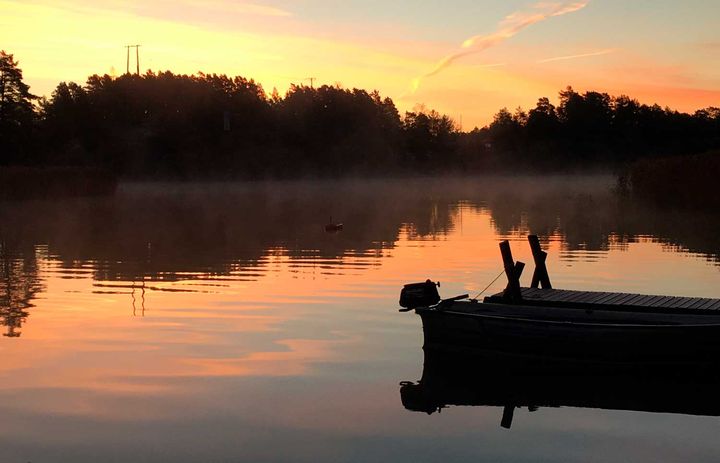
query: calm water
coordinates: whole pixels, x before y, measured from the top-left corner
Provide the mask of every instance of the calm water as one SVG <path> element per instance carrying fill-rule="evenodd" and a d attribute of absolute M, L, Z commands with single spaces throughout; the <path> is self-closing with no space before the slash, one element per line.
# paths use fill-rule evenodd
<path fill-rule="evenodd" d="M 0 321 L 4 335 L 0 340 L 0 462 L 17 462 L 442 461 L 718 461 L 720 418 L 569 407 L 516 410 L 512 430 L 500 428 L 501 407 L 450 407 L 432 415 L 406 410 L 400 400 L 400 381 L 418 381 L 423 373 L 422 328 L 417 315 L 397 313 L 398 290 L 405 283 L 431 278 L 441 281 L 443 296 L 479 292 L 501 272 L 498 240 L 510 238 L 516 258 L 532 263 L 525 235 L 537 232 L 549 253 L 548 266 L 554 286 L 568 289 L 611 290 L 720 298 L 718 219 L 711 214 L 653 209 L 615 198 L 610 178 L 475 179 L 471 180 L 260 183 L 235 185 L 123 185 L 114 198 L 0 203 Z M 330 217 L 345 224 L 345 231 L 331 235 L 322 230 Z M 487 292 L 497 292 L 505 285 L 502 277 Z M 529 266 L 522 283 L 529 283 Z"/>

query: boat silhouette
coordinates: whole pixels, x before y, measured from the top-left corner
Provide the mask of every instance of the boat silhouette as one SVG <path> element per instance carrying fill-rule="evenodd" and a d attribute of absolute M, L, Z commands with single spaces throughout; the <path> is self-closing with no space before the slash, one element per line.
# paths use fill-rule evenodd
<path fill-rule="evenodd" d="M 711 368 L 707 363 L 688 360 L 681 362 L 602 362 L 575 360 L 545 355 L 518 355 L 495 351 L 462 351 L 425 348 L 422 378 L 416 382 L 402 381 L 400 389 L 402 403 L 406 409 L 431 414 L 451 406 L 482 406 L 503 408 L 501 426 L 510 429 L 515 409 L 525 407 L 531 411 L 549 407 L 570 407 L 711 416 L 720 416 L 720 377 L 717 366 Z"/>
<path fill-rule="evenodd" d="M 537 353 L 558 358 L 622 362 L 713 361 L 720 357 L 720 299 L 668 296 L 656 296 L 615 292 L 560 290 L 551 287 L 545 264 L 546 253 L 540 250 L 537 236 L 529 237 L 536 265 L 531 288 L 520 287 L 520 277 L 524 264 L 513 260 L 508 240 L 500 243 L 508 284 L 504 291 L 479 300 L 470 298 L 466 295 L 440 300 L 431 281 L 406 285 L 401 292 L 401 311 L 414 310 L 422 319 L 425 347 L 448 345 L 518 354 Z"/>

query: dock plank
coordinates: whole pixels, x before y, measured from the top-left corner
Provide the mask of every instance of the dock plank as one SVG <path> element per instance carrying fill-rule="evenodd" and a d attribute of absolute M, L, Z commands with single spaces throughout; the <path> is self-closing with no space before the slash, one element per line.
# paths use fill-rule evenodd
<path fill-rule="evenodd" d="M 643 294 L 639 294 L 629 300 L 629 304 L 642 306 L 643 302 L 647 302 L 652 296 L 647 295 Z"/>
<path fill-rule="evenodd" d="M 607 295 L 607 293 L 603 292 L 598 292 L 593 295 L 590 300 L 591 303 L 596 304 L 600 303 L 599 301 Z"/>
<path fill-rule="evenodd" d="M 676 304 L 677 298 L 675 297 L 671 297 L 671 298 L 666 301 L 665 301 L 658 306 L 663 308 L 672 307 Z"/>
<path fill-rule="evenodd" d="M 664 299 L 664 297 L 662 296 L 648 296 L 648 301 L 643 305 L 646 307 L 652 307 L 656 304 L 659 303 L 657 302 Z"/>
<path fill-rule="evenodd" d="M 587 298 L 588 292 L 579 291 L 571 294 L 569 296 L 566 300 L 566 301 L 571 302 L 587 302 Z"/>
<path fill-rule="evenodd" d="M 657 307 L 661 305 L 663 303 L 673 298 L 670 296 L 659 296 L 648 306 L 651 307 Z"/>
<path fill-rule="evenodd" d="M 600 304 L 602 304 L 609 300 L 613 298 L 617 295 L 617 293 L 607 292 L 605 292 L 603 297 L 599 298 L 599 299 L 597 302 Z"/>
<path fill-rule="evenodd" d="M 608 301 L 608 304 L 617 305 L 621 305 L 625 304 L 625 301 L 629 300 L 633 295 L 628 293 L 618 293 L 617 297 Z"/>
<path fill-rule="evenodd" d="M 631 303 L 635 305 L 642 307 L 648 307 L 650 303 L 651 304 L 654 299 L 654 296 L 646 295 L 642 295 Z"/>
<path fill-rule="evenodd" d="M 629 310 L 633 309 L 644 310 L 677 311 L 691 311 L 697 313 L 707 313 L 713 311 L 720 311 L 720 299 L 715 299 L 692 297 L 669 296 L 628 293 L 619 293 L 602 291 L 585 291 L 554 289 L 528 288 L 521 288 L 521 296 L 525 302 L 532 305 L 547 306 L 557 305 L 567 307 L 580 307 L 593 309 L 601 307 L 611 310 Z M 490 301 L 500 303 L 508 303 L 503 297 L 503 291 L 488 297 Z"/>
<path fill-rule="evenodd" d="M 674 298 L 673 296 L 661 296 L 663 297 L 658 297 L 651 305 L 651 307 L 660 307 L 664 304 L 673 303 L 671 302 L 675 299 Z"/>
<path fill-rule="evenodd" d="M 693 304 L 687 307 L 687 308 L 692 309 L 698 308 L 700 306 L 706 303 L 707 299 L 705 298 L 695 298 L 695 300 Z"/>
<path fill-rule="evenodd" d="M 545 300 L 562 301 L 567 301 L 570 297 L 574 296 L 572 291 L 564 290 L 558 290 L 557 296 L 552 298 L 552 299 L 549 298 Z"/>
<path fill-rule="evenodd" d="M 697 303 L 699 298 L 684 298 L 684 300 L 677 306 L 680 308 L 688 308 L 693 305 Z"/>
<path fill-rule="evenodd" d="M 716 300 L 711 300 L 713 301 L 711 305 L 710 304 L 709 309 L 714 310 L 720 310 L 720 301 Z"/>
<path fill-rule="evenodd" d="M 538 288 L 525 288 L 522 292 L 522 296 L 525 297 L 533 298 L 535 294 L 539 291 Z"/>
<path fill-rule="evenodd" d="M 623 299 L 623 300 L 622 304 L 627 305 L 637 305 L 640 300 L 644 298 L 644 296 L 639 294 L 630 294 L 627 298 Z"/>
<path fill-rule="evenodd" d="M 710 299 L 706 299 L 704 303 L 700 304 L 698 308 L 703 310 L 707 310 L 716 305 L 718 301 L 716 300 Z"/>

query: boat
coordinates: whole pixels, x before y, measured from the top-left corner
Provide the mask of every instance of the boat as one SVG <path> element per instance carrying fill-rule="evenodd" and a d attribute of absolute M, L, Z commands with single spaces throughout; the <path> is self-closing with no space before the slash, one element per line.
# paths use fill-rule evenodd
<path fill-rule="evenodd" d="M 534 413 L 543 408 L 569 407 L 707 416 L 720 416 L 720 376 L 717 370 L 710 370 L 694 362 L 649 364 L 642 362 L 621 364 L 584 360 L 571 362 L 564 358 L 536 353 L 517 355 L 485 350 L 461 354 L 425 348 L 422 377 L 418 382 L 405 381 L 399 384 L 402 404 L 407 410 L 432 414 L 449 407 L 466 406 L 500 407 L 502 411 L 501 427 L 511 428 L 514 412 L 522 407 Z"/>
<path fill-rule="evenodd" d="M 402 311 L 414 310 L 422 319 L 425 346 L 447 350 L 461 348 L 517 354 L 533 353 L 569 359 L 594 359 L 621 363 L 652 362 L 693 362 L 716 363 L 720 357 L 720 299 L 655 296 L 625 293 L 559 290 L 552 288 L 545 264 L 546 253 L 540 250 L 538 237 L 531 234 L 529 238 L 536 266 L 531 287 L 521 287 L 519 279 L 525 264 L 513 261 L 508 240 L 500 243 L 508 284 L 504 291 L 479 300 L 469 298 L 465 295 L 443 300 L 431 292 L 432 281 L 406 285 L 401 294 Z"/>

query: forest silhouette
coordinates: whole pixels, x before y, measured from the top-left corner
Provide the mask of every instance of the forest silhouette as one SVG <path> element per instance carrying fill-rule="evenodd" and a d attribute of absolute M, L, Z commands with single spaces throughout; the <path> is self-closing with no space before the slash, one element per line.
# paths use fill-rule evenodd
<path fill-rule="evenodd" d="M 69 166 L 106 169 L 123 178 L 283 178 L 307 175 L 332 176 L 375 174 L 539 170 L 543 171 L 609 169 L 637 160 L 673 155 L 690 155 L 720 148 L 720 108 L 711 107 L 689 114 L 654 105 L 642 104 L 632 98 L 591 91 L 580 93 L 568 87 L 560 92 L 557 108 L 544 96 L 530 111 L 501 109 L 488 126 L 464 133 L 450 117 L 423 108 L 401 115 L 392 100 L 378 92 L 324 85 L 319 87 L 293 85 L 283 97 L 275 89 L 269 94 L 255 80 L 216 74 L 178 75 L 171 72 L 92 76 L 83 84 L 61 82 L 48 99 L 35 97 L 22 80 L 22 72 L 12 54 L 0 53 L 1 88 L 0 97 L 0 166 Z"/>

